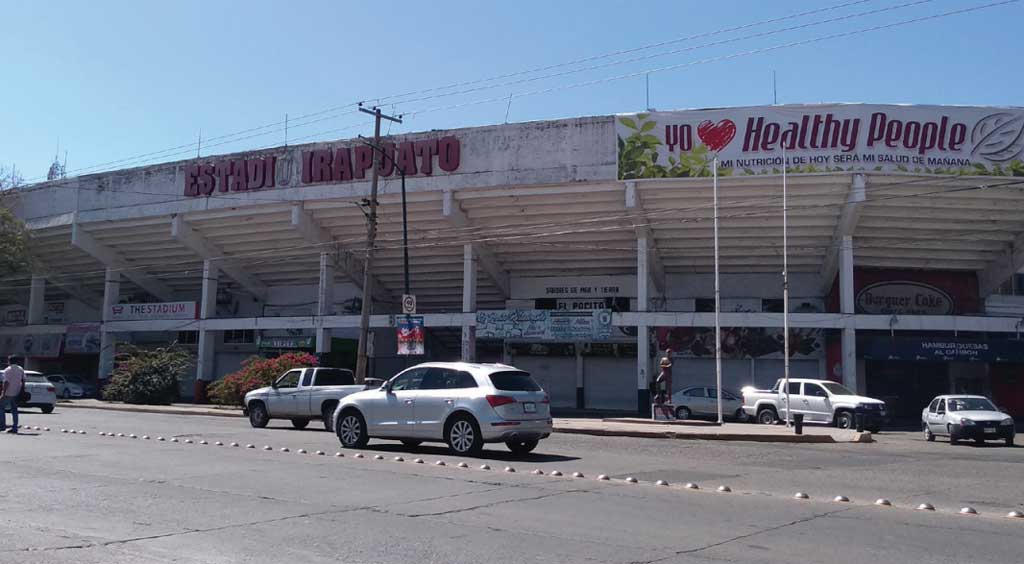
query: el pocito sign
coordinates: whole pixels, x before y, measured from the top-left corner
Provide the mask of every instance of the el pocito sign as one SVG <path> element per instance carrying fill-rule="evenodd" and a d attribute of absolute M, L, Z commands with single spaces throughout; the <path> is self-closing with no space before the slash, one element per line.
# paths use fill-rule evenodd
<path fill-rule="evenodd" d="M 629 114 L 616 116 L 619 179 L 712 176 L 712 157 L 719 156 L 719 175 L 780 174 L 784 165 L 790 173 L 849 171 L 878 171 L 970 175 L 1024 176 L 1024 109 L 1014 108 L 834 104 L 777 106 Z"/>

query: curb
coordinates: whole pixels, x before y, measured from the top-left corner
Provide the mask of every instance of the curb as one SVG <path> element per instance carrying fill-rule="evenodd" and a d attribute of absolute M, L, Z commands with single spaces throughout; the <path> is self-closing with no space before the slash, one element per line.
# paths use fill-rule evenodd
<path fill-rule="evenodd" d="M 106 405 L 78 405 L 71 403 L 58 403 L 58 407 L 65 407 L 77 409 L 88 409 L 114 411 L 133 413 L 144 413 L 178 415 L 191 415 L 221 417 L 243 417 L 241 411 L 212 409 L 202 412 L 198 412 L 184 408 L 135 406 L 129 407 L 116 404 Z"/>
<path fill-rule="evenodd" d="M 730 433 L 719 434 L 715 433 L 679 433 L 671 431 L 616 431 L 601 429 L 560 428 L 556 427 L 553 432 L 567 434 L 579 434 L 599 436 L 610 436 L 661 439 L 727 441 L 776 443 L 833 444 L 842 442 L 859 443 L 874 443 L 870 433 L 862 433 L 858 434 L 848 441 L 838 441 L 830 435 L 754 435 Z"/>

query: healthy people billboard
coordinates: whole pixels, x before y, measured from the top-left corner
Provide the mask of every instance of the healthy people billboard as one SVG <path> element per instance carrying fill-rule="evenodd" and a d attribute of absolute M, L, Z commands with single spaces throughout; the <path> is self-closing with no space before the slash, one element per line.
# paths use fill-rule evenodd
<path fill-rule="evenodd" d="M 908 172 L 926 174 L 1024 176 L 1024 108 L 834 104 L 770 106 L 615 115 L 619 180 L 712 176 L 712 158 L 719 157 L 719 174 L 723 176 L 781 174 L 785 152 L 785 165 L 790 173 L 850 171 Z"/>

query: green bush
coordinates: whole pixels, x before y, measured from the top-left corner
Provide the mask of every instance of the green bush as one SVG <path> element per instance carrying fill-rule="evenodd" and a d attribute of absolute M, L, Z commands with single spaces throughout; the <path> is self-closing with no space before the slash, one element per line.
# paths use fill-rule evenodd
<path fill-rule="evenodd" d="M 244 395 L 250 391 L 270 385 L 276 378 L 293 368 L 315 366 L 317 362 L 316 357 L 308 353 L 288 353 L 269 359 L 256 356 L 246 359 L 242 364 L 242 368 L 237 372 L 228 375 L 211 385 L 208 390 L 209 397 L 212 402 L 222 405 L 243 405 Z"/>
<path fill-rule="evenodd" d="M 110 382 L 103 390 L 103 399 L 135 404 L 163 405 L 172 403 L 178 399 L 179 380 L 192 364 L 191 355 L 186 351 L 171 347 L 148 350 L 128 345 L 117 357 L 114 371 Z"/>

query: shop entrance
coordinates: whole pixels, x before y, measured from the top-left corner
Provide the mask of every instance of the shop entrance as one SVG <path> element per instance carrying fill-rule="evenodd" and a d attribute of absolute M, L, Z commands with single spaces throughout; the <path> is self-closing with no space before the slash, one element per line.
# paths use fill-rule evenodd
<path fill-rule="evenodd" d="M 936 396 L 950 392 L 950 363 L 919 361 L 894 361 L 866 360 L 865 365 L 867 396 L 885 401 L 893 418 L 903 423 L 919 419 L 921 411 Z"/>

